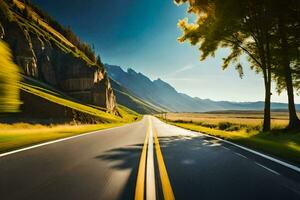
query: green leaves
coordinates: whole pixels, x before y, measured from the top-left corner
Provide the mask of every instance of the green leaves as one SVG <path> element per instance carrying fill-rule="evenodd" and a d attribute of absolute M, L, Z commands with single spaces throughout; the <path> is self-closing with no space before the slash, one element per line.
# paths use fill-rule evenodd
<path fill-rule="evenodd" d="M 196 23 L 189 23 L 187 18 L 180 21 L 178 25 L 183 31 L 183 35 L 178 40 L 181 42 L 189 41 L 193 45 L 199 45 L 199 49 L 201 53 L 201 60 L 205 59 L 209 56 L 213 56 L 216 50 L 221 47 L 231 48 L 232 52 L 224 61 L 222 68 L 226 69 L 231 62 L 236 63 L 238 59 L 242 54 L 242 50 L 246 50 L 247 55 L 254 51 L 245 48 L 248 45 L 243 43 L 249 38 L 249 34 L 247 31 L 243 31 L 244 26 L 243 23 L 243 14 L 241 10 L 245 10 L 239 6 L 242 4 L 236 0 L 231 0 L 223 1 L 219 0 L 209 1 L 196 0 L 184 1 L 176 0 L 176 3 L 182 3 L 189 2 L 189 12 L 194 13 L 197 17 Z M 240 72 L 241 67 L 235 67 Z"/>

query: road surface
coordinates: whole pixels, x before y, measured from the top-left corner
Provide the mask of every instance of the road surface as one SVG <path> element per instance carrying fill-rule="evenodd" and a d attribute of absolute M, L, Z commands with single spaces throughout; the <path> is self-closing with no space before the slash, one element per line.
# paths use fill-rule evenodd
<path fill-rule="evenodd" d="M 120 127 L 101 131 L 27 150 L 0 157 L 0 200 L 7 200 L 22 199 L 29 200 L 53 200 L 61 199 L 65 200 L 124 199 L 182 199 L 227 199 L 231 200 L 238 199 L 248 200 L 259 199 L 285 199 L 289 200 L 300 199 L 300 173 L 294 170 L 265 158 L 219 140 L 203 135 L 166 124 L 153 117 L 147 116 L 142 121 Z"/>

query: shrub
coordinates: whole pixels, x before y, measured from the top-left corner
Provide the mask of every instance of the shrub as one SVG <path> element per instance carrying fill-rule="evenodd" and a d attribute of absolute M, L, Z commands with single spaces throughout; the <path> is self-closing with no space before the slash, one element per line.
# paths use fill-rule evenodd
<path fill-rule="evenodd" d="M 233 124 L 229 122 L 219 122 L 218 124 L 218 128 L 221 130 L 226 130 L 230 128 Z"/>
<path fill-rule="evenodd" d="M 202 122 L 198 124 L 204 127 L 211 128 L 217 128 L 217 125 L 215 124 L 213 124 Z"/>
<path fill-rule="evenodd" d="M 225 130 L 227 131 L 238 131 L 242 129 L 242 126 L 238 125 L 234 125 L 230 126 L 230 127 Z"/>

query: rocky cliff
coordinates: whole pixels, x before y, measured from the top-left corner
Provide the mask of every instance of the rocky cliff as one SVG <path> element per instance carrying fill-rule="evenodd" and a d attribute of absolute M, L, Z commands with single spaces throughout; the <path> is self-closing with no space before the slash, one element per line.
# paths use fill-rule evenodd
<path fill-rule="evenodd" d="M 62 35 L 53 34 L 40 25 L 40 23 L 31 19 L 27 19 L 19 13 L 15 12 L 11 7 L 13 4 L 6 3 L 1 0 L 0 11 L 0 38 L 6 42 L 11 48 L 15 63 L 19 66 L 23 75 L 31 77 L 53 86 L 86 103 L 95 105 L 106 109 L 112 113 L 116 113 L 116 100 L 108 78 L 104 68 L 98 64 L 93 63 L 88 61 L 78 54 L 78 50 L 63 43 L 61 39 Z"/>

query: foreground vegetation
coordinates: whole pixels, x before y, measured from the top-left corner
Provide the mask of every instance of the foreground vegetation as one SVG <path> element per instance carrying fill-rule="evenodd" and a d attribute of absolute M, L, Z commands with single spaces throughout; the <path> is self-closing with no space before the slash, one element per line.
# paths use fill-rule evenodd
<path fill-rule="evenodd" d="M 0 39 L 0 60 L 1 58 L 0 65 L 1 70 L 0 77 L 0 112 L 17 112 L 21 103 L 19 99 L 19 93 L 18 84 L 20 80 L 21 79 L 18 71 L 18 67 L 13 63 L 12 58 L 11 52 L 10 50 L 4 42 Z"/>
<path fill-rule="evenodd" d="M 221 138 L 255 149 L 281 158 L 294 163 L 300 164 L 300 132 L 287 132 L 284 128 L 288 123 L 288 113 L 280 112 L 276 113 L 272 113 L 272 125 L 273 123 L 272 131 L 263 133 L 262 131 L 263 113 L 255 112 L 250 113 L 246 112 L 247 113 L 174 113 L 168 113 L 167 118 L 165 121 L 171 124 L 187 129 L 203 133 Z"/>
<path fill-rule="evenodd" d="M 14 124 L 0 124 L 0 153 L 1 153 L 32 145 L 53 140 L 72 136 L 88 132 L 110 128 L 120 126 L 125 123 L 108 123 L 104 124 L 84 125 L 69 124 L 59 125 L 48 125 L 34 124 L 36 125 L 25 123 L 16 123 Z"/>

